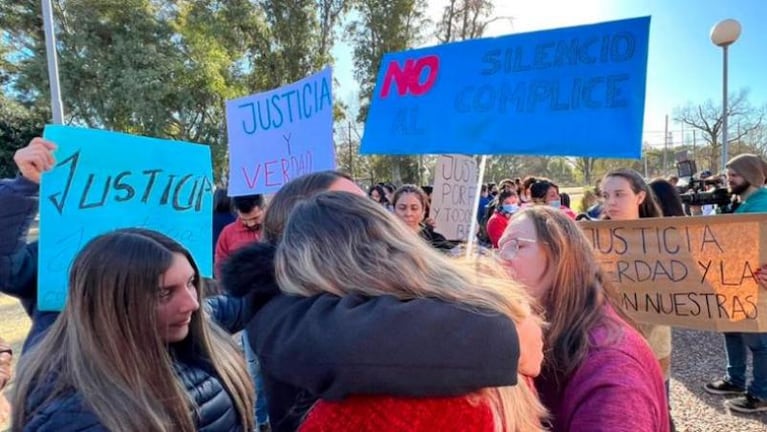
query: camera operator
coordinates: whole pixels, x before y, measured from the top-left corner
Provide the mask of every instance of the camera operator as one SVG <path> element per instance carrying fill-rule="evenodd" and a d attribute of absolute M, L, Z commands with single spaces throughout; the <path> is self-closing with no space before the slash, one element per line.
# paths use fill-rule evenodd
<path fill-rule="evenodd" d="M 727 358 L 727 375 L 722 379 L 707 384 L 703 387 L 708 393 L 720 395 L 737 395 L 741 397 L 725 401 L 725 405 L 735 411 L 747 413 L 767 411 L 767 333 L 724 333 Z M 767 213 L 767 190 L 764 186 L 767 175 L 767 163 L 754 154 L 740 154 L 726 164 L 728 185 L 733 195 L 738 196 L 740 203 L 733 213 Z M 747 354 L 746 346 L 751 351 L 753 358 L 753 380 L 746 389 L 746 368 Z"/>

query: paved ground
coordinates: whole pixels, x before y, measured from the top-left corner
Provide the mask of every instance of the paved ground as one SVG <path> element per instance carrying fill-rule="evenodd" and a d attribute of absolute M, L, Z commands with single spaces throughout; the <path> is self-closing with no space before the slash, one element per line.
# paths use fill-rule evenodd
<path fill-rule="evenodd" d="M 720 335 L 712 333 L 683 330 L 674 330 L 674 347 L 672 369 L 672 415 L 676 422 L 678 432 L 736 432 L 767 431 L 767 413 L 757 416 L 734 415 L 725 411 L 722 404 L 723 398 L 711 396 L 702 391 L 701 386 L 707 380 L 715 378 L 721 374 L 724 363 L 723 343 Z M 0 294 L 0 335 L 12 343 L 15 351 L 19 352 L 30 323 L 23 310 L 16 301 Z"/>

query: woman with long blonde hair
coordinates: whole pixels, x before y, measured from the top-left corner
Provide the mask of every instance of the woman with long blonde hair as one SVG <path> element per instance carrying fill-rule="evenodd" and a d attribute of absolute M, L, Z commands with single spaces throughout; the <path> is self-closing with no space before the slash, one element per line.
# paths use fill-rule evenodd
<path fill-rule="evenodd" d="M 603 431 L 668 432 L 670 427 L 661 370 L 645 340 L 634 328 L 615 300 L 613 289 L 596 259 L 590 244 L 575 222 L 558 209 L 546 206 L 531 206 L 513 215 L 499 243 L 499 257 L 513 277 L 526 286 L 531 295 L 538 301 L 548 325 L 544 333 L 544 362 L 541 375 L 535 381 L 542 401 L 551 414 L 551 430 L 555 432 Z"/>
<path fill-rule="evenodd" d="M 500 269 L 496 269 L 489 263 L 479 266 L 461 267 L 414 236 L 407 226 L 381 207 L 367 199 L 346 192 L 326 192 L 298 204 L 289 218 L 275 256 L 276 279 L 281 289 L 288 294 L 306 297 L 326 293 L 343 297 L 356 295 L 370 297 L 392 296 L 403 301 L 427 297 L 460 304 L 470 309 L 482 309 L 507 316 L 518 323 L 531 314 L 528 297 L 522 288 L 504 278 Z M 520 379 L 517 386 L 490 388 L 453 398 L 398 399 L 385 397 L 353 397 L 340 402 L 319 401 L 309 413 L 300 430 L 306 432 L 320 431 L 397 430 L 397 424 L 411 424 L 410 431 L 540 431 L 544 411 L 533 391 Z M 480 333 L 465 337 L 483 338 Z M 538 347 L 521 347 L 521 351 Z"/>
<path fill-rule="evenodd" d="M 87 431 L 136 432 L 249 431 L 253 430 L 253 392 L 242 357 L 228 335 L 211 323 L 200 308 L 202 287 L 199 271 L 190 253 L 178 243 L 162 234 L 144 229 L 122 229 L 92 239 L 77 256 L 70 271 L 68 297 L 63 311 L 42 339 L 22 357 L 15 385 L 13 431 Z"/>

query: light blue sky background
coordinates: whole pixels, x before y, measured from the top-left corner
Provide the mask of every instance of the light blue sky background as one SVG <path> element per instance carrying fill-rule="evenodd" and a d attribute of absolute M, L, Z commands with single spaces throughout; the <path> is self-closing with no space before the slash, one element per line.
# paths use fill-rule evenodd
<path fill-rule="evenodd" d="M 548 29 L 643 16 L 651 16 L 645 119 L 644 123 L 645 141 L 654 146 L 662 146 L 665 115 L 669 115 L 669 128 L 673 133 L 673 144 L 682 144 L 682 125 L 673 121 L 674 108 L 689 102 L 702 103 L 709 98 L 720 105 L 722 92 L 722 50 L 710 41 L 710 30 L 715 23 L 728 17 L 739 20 L 743 29 L 739 40 L 730 47 L 729 64 L 729 78 L 730 94 L 744 87 L 750 89 L 750 102 L 756 105 L 767 104 L 767 0 L 495 0 L 496 6 L 495 15 L 513 17 L 513 23 L 503 19 L 493 23 L 487 32 L 488 36 Z M 356 107 L 356 84 L 353 77 L 352 48 L 341 38 L 334 50 L 336 61 L 334 73 L 343 84 L 336 96 Z M 447 0 L 429 0 L 429 15 L 434 22 L 439 18 Z M 689 127 L 684 138 L 690 143 L 692 139 Z"/>

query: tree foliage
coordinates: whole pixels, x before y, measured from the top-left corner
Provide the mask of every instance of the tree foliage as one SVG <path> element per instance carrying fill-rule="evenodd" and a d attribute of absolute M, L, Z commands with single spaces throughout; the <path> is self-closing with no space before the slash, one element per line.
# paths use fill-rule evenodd
<path fill-rule="evenodd" d="M 98 0 L 54 0 L 60 83 L 67 123 L 124 132 L 211 144 L 218 173 L 224 170 L 226 153 L 224 101 L 228 99 L 270 89 L 304 77 L 331 61 L 330 53 L 339 21 L 348 10 L 348 0 L 300 0 L 289 2 L 278 0 L 126 0 L 121 2 Z M 14 99 L 29 107 L 49 107 L 49 91 L 40 2 L 36 0 L 0 0 L 0 85 L 5 85 Z"/>
<path fill-rule="evenodd" d="M 14 101 L 7 99 L 0 91 L 0 144 L 0 178 L 6 178 L 14 176 L 16 169 L 13 160 L 13 155 L 16 150 L 24 146 L 33 138 L 41 134 L 45 118 L 47 113 L 36 112 Z"/>

